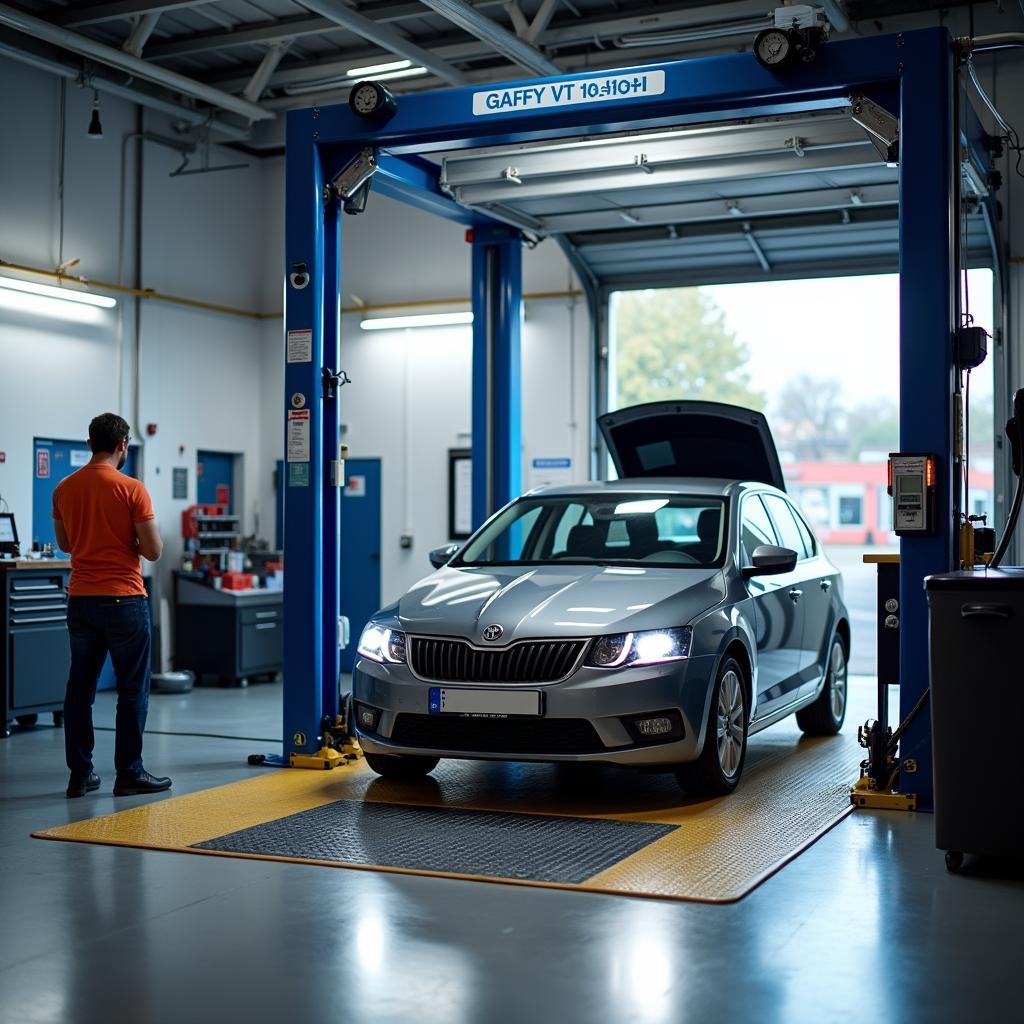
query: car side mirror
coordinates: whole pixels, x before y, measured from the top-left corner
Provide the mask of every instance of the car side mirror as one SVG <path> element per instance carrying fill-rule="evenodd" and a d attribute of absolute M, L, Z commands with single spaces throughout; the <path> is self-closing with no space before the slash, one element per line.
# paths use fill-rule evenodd
<path fill-rule="evenodd" d="M 452 543 L 441 547 L 433 549 L 429 554 L 429 559 L 433 567 L 437 569 L 444 567 L 459 550 L 459 545 Z"/>
<path fill-rule="evenodd" d="M 761 576 L 785 574 L 794 570 L 797 562 L 798 556 L 796 551 L 783 547 L 772 545 L 759 545 L 753 552 L 751 558 L 751 565 L 743 567 L 742 574 L 744 579 Z"/>

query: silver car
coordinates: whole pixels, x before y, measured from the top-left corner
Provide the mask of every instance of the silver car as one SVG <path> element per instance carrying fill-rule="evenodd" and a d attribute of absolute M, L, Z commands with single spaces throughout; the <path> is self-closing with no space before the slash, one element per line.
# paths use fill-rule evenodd
<path fill-rule="evenodd" d="M 845 719 L 850 628 L 839 575 L 787 493 L 767 420 L 758 412 L 713 403 L 675 402 L 640 406 L 605 416 L 600 422 L 619 480 L 531 491 L 500 511 L 463 545 L 432 552 L 436 571 L 375 617 L 362 633 L 353 684 L 354 719 L 368 764 L 382 776 L 411 778 L 429 773 L 442 758 L 599 763 L 671 771 L 693 796 L 732 792 L 742 774 L 748 736 L 793 713 L 805 733 L 837 734 Z"/>

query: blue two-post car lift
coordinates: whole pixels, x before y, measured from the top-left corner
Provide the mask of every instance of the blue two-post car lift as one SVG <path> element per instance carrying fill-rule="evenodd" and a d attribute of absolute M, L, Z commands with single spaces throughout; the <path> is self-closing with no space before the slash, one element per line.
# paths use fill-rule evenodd
<path fill-rule="evenodd" d="M 340 366 L 340 253 L 345 233 L 333 182 L 369 147 L 377 158 L 373 189 L 472 228 L 473 377 L 472 436 L 474 523 L 478 524 L 520 492 L 520 351 L 521 239 L 516 230 L 456 204 L 439 186 L 439 169 L 419 154 L 808 111 L 863 93 L 899 119 L 900 449 L 935 453 L 938 472 L 938 529 L 932 536 L 902 539 L 900 570 L 900 643 L 901 719 L 916 704 L 928 684 L 928 626 L 923 577 L 952 568 L 955 555 L 954 483 L 954 331 L 959 322 L 959 167 L 961 138 L 957 126 L 956 45 L 944 28 L 823 45 L 815 62 L 772 73 L 747 54 L 662 63 L 613 74 L 662 83 L 659 91 L 626 88 L 604 95 L 586 83 L 613 73 L 601 72 L 401 96 L 391 119 L 381 124 L 359 117 L 345 104 L 290 112 L 287 123 L 285 276 L 287 357 L 281 420 L 286 433 L 284 681 L 283 733 L 285 762 L 319 764 L 320 737 L 339 715 L 339 573 L 346 571 L 339 511 L 340 388 L 331 376 Z M 916 760 L 917 770 L 901 787 L 918 793 L 921 807 L 932 803 L 929 716 L 921 714 L 902 737 L 902 756 Z M 542 86 L 574 101 L 531 106 L 528 91 Z M 482 95 L 509 90 L 511 106 L 490 109 Z M 381 415 L 387 415 L 387 383 L 359 382 L 381 390 Z M 829 324 L 822 323 L 822 354 L 827 358 Z M 364 255 L 387 261 L 385 252 Z"/>

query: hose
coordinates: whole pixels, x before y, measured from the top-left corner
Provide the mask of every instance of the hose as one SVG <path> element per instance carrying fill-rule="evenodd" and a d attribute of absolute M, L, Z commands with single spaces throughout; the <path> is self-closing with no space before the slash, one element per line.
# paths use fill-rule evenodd
<path fill-rule="evenodd" d="M 1024 497 L 1024 477 L 1018 477 L 1017 483 L 1011 507 L 1002 536 L 989 564 L 989 568 L 998 568 L 1002 559 L 1005 554 L 1016 527 Z"/>

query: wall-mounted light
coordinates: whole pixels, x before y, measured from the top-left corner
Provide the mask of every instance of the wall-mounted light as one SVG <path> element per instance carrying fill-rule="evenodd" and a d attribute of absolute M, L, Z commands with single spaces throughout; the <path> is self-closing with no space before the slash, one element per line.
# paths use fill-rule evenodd
<path fill-rule="evenodd" d="M 364 330 L 399 330 L 411 328 L 422 328 L 469 325 L 473 323 L 473 313 L 469 311 L 448 313 L 440 313 L 366 319 L 360 322 L 360 327 Z"/>
<path fill-rule="evenodd" d="M 114 308 L 118 301 L 112 297 L 69 288 L 51 286 L 12 278 L 0 277 L 0 289 L 72 303 L 102 308 Z"/>
<path fill-rule="evenodd" d="M 103 130 L 100 118 L 99 97 L 98 90 L 94 90 L 94 95 L 90 122 L 87 131 L 87 138 L 97 140 L 103 138 Z"/>

